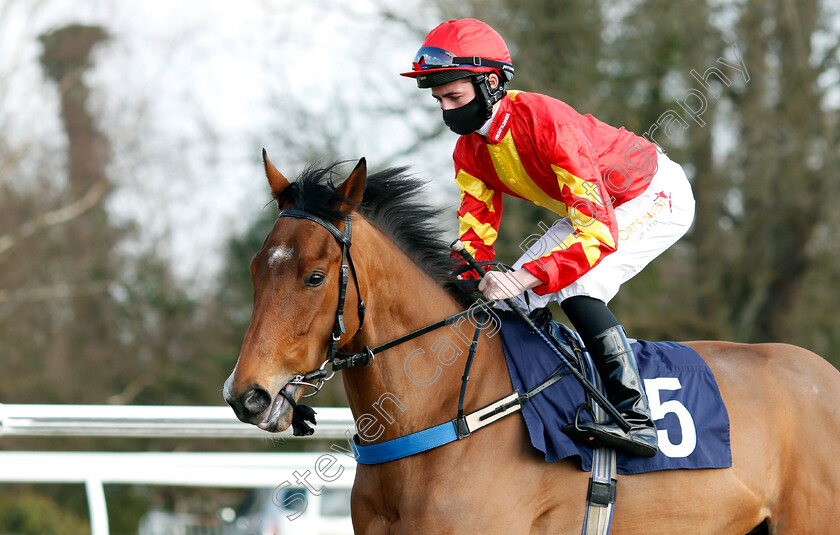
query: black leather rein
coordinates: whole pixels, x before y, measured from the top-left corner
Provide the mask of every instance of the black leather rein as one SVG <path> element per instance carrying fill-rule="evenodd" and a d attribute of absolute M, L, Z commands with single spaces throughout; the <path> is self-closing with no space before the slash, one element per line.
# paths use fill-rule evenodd
<path fill-rule="evenodd" d="M 308 397 L 317 393 L 325 381 L 331 379 L 335 371 L 359 364 L 370 365 L 376 354 L 455 322 L 464 316 L 475 315 L 475 311 L 469 309 L 449 316 L 439 321 L 373 348 L 365 347 L 358 353 L 338 352 L 337 348 L 340 336 L 346 332 L 344 324 L 344 309 L 348 280 L 348 266 L 352 273 L 359 300 L 358 310 L 359 324 L 357 331 L 361 331 L 365 316 L 365 305 L 361 295 L 357 274 L 350 251 L 352 232 L 351 219 L 349 215 L 345 218 L 345 231 L 343 232 L 330 222 L 302 210 L 289 209 L 280 211 L 278 217 L 292 217 L 312 221 L 320 225 L 332 234 L 342 248 L 342 260 L 339 281 L 339 299 L 331 338 L 325 361 L 318 369 L 294 377 L 288 383 L 313 387 L 315 391 L 302 397 Z M 325 369 L 328 363 L 333 366 L 330 373 Z"/>
<path fill-rule="evenodd" d="M 358 308 L 359 326 L 356 332 L 361 331 L 365 317 L 365 305 L 361 293 L 357 274 L 350 251 L 352 232 L 351 215 L 345 217 L 345 231 L 343 232 L 330 222 L 302 210 L 289 209 L 280 211 L 278 217 L 290 217 L 312 221 L 320 225 L 333 235 L 342 248 L 342 256 L 339 280 L 339 297 L 333 329 L 325 361 L 318 369 L 294 376 L 287 384 L 312 387 L 314 391 L 301 397 L 308 397 L 318 393 L 326 381 L 332 378 L 336 371 L 359 364 L 370 365 L 376 354 L 401 344 L 475 313 L 470 309 L 451 315 L 439 321 L 373 348 L 365 346 L 360 353 L 337 352 L 340 336 L 346 332 L 344 321 L 344 308 L 349 277 L 348 270 L 352 272 L 359 301 Z M 314 410 L 310 407 L 297 403 L 285 387 L 279 392 L 289 403 L 293 410 L 293 418 L 292 423 L 294 435 L 299 436 L 311 435 L 315 430 L 306 422 L 316 423 Z M 479 321 L 472 341 L 462 382 L 457 415 L 462 418 L 465 391 L 469 377 L 469 373 L 476 350 L 480 330 L 486 318 L 486 310 L 479 313 Z M 329 374 L 326 369 L 327 364 L 332 364 Z"/>

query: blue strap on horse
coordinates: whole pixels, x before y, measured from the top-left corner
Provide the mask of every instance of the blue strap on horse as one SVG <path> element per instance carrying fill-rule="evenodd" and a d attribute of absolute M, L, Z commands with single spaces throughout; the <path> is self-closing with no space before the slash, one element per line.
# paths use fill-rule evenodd
<path fill-rule="evenodd" d="M 433 449 L 468 436 L 473 432 L 503 417 L 520 410 L 525 399 L 532 397 L 566 375 L 555 370 L 548 378 L 523 395 L 517 390 L 509 395 L 467 415 L 462 414 L 464 392 L 479 330 L 477 329 L 471 345 L 471 350 L 463 378 L 458 417 L 448 422 L 392 440 L 370 445 L 361 445 L 358 435 L 354 436 L 351 445 L 358 464 L 378 464 L 396 460 Z M 617 483 L 617 466 L 615 449 L 598 448 L 593 450 L 591 474 L 587 492 L 587 505 L 581 535 L 609 535 L 616 499 Z M 561 324 L 551 324 L 550 331 L 552 337 L 565 339 L 580 358 L 578 364 L 598 391 L 603 391 L 603 386 L 588 353 L 578 335 Z M 608 418 L 601 407 L 588 401 L 589 409 L 596 421 L 602 421 Z M 555 329 L 564 329 L 560 333 Z"/>
<path fill-rule="evenodd" d="M 476 333 L 470 346 L 470 353 L 462 380 L 461 395 L 459 399 L 458 416 L 452 420 L 427 429 L 387 441 L 363 446 L 357 434 L 353 438 L 353 449 L 357 462 L 361 464 L 377 464 L 395 460 L 436 448 L 467 437 L 476 431 L 504 417 L 521 410 L 524 403 L 544 390 L 567 376 L 570 372 L 566 364 L 562 363 L 542 381 L 524 393 L 516 389 L 512 393 L 470 413 L 463 414 L 463 398 L 478 337 Z"/>
<path fill-rule="evenodd" d="M 482 321 L 478 322 L 475 334 L 471 343 L 461 387 L 457 417 L 449 421 L 427 429 L 387 441 L 368 445 L 362 445 L 358 436 L 354 436 L 352 445 L 357 462 L 361 464 L 377 464 L 395 460 L 436 448 L 467 437 L 476 431 L 504 417 L 519 411 L 527 400 L 569 375 L 566 365 L 561 363 L 549 376 L 525 393 L 515 390 L 510 394 L 470 413 L 463 414 L 463 407 L 465 391 L 476 349 L 480 330 L 486 320 L 485 315 L 489 315 L 489 311 L 482 311 Z"/>
<path fill-rule="evenodd" d="M 527 314 L 511 300 L 505 301 L 528 326 L 561 359 L 561 364 L 542 382 L 523 394 L 517 391 L 467 415 L 463 414 L 464 394 L 478 339 L 483 320 L 478 323 L 469 354 L 462 383 L 457 417 L 453 420 L 425 430 L 388 441 L 363 446 L 355 435 L 353 447 L 357 461 L 361 464 L 377 464 L 413 455 L 464 438 L 480 428 L 521 409 L 523 403 L 569 374 L 573 375 L 582 385 L 585 391 L 621 424 L 630 427 L 596 387 L 577 370 L 570 360 L 576 360 L 574 356 L 566 354 L 539 329 Z M 485 269 L 465 249 L 459 240 L 452 243 L 452 249 L 459 253 L 471 267 L 481 275 L 485 275 Z M 464 315 L 466 311 L 388 343 L 375 349 L 392 347 L 418 335 L 437 328 L 454 317 Z M 482 318 L 486 312 L 482 309 Z"/>
<path fill-rule="evenodd" d="M 466 390 L 469 379 L 469 374 L 476 353 L 479 336 L 482 328 L 488 319 L 488 313 L 483 310 L 479 314 L 474 334 L 470 346 L 460 389 L 457 417 L 451 421 L 428 429 L 378 444 L 363 447 L 359 442 L 358 435 L 354 436 L 353 447 L 357 462 L 364 464 L 376 464 L 401 458 L 435 448 L 462 438 L 469 435 L 472 431 L 466 422 L 463 412 Z"/>
<path fill-rule="evenodd" d="M 343 317 L 349 269 L 352 273 L 359 298 L 359 331 L 363 325 L 365 309 L 350 251 L 352 226 L 350 215 L 345 218 L 344 233 L 331 223 L 302 210 L 286 209 L 279 212 L 278 217 L 286 216 L 315 222 L 331 233 L 342 247 L 341 272 L 339 279 L 339 301 L 331 340 L 325 362 L 320 368 L 294 378 L 288 383 L 315 386 L 317 392 L 326 379 L 325 364 L 332 363 L 333 371 L 361 363 L 369 365 L 377 353 L 455 321 L 473 311 L 469 310 L 448 317 L 436 323 L 372 349 L 366 347 L 359 354 L 344 354 L 337 351 L 338 340 L 345 331 Z M 539 385 L 522 395 L 516 392 L 468 415 L 463 414 L 464 395 L 481 327 L 485 317 L 483 312 L 470 348 L 470 354 L 462 381 L 457 417 L 452 422 L 458 439 L 468 436 L 471 432 L 521 408 L 522 403 L 560 379 L 565 375 L 560 373 L 563 367 L 577 379 L 592 398 L 608 412 L 622 429 L 627 430 L 631 427 L 618 412 L 606 399 L 570 362 L 571 355 L 567 355 L 543 333 L 513 300 L 507 299 L 506 303 L 551 350 L 563 363 Z M 283 393 L 293 408 L 293 429 L 295 435 L 309 435 L 314 431 L 306 422 L 315 423 L 315 414 L 311 407 L 295 403 L 288 394 Z M 449 246 L 462 256 L 466 262 L 482 276 L 486 274 L 483 266 L 476 261 L 458 239 Z M 445 434 L 431 433 L 435 443 L 442 445 L 452 437 L 447 431 Z M 318 386 L 310 384 L 311 380 L 319 380 Z"/>

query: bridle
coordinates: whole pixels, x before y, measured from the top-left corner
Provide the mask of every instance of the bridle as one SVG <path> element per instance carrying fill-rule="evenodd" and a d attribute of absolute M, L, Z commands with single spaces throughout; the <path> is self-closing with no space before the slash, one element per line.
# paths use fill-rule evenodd
<path fill-rule="evenodd" d="M 303 374 L 297 374 L 287 383 L 314 388 L 314 392 L 300 397 L 307 397 L 317 394 L 326 382 L 335 376 L 335 371 L 359 364 L 370 365 L 376 354 L 455 322 L 462 318 L 476 314 L 472 307 L 373 348 L 366 346 L 358 353 L 345 353 L 337 351 L 341 335 L 346 332 L 344 321 L 344 308 L 349 277 L 348 271 L 352 271 L 358 298 L 358 311 L 359 323 L 356 333 L 362 330 L 365 317 L 365 305 L 361 293 L 357 274 L 350 251 L 352 232 L 352 225 L 350 213 L 345 218 L 345 229 L 344 233 L 328 221 L 302 210 L 286 209 L 279 212 L 278 217 L 291 217 L 315 222 L 332 234 L 342 248 L 342 256 L 339 281 L 339 296 L 334 324 L 325 360 L 319 368 Z M 522 404 L 566 376 L 564 368 L 578 380 L 588 395 L 610 415 L 623 430 L 628 431 L 631 426 L 601 392 L 586 379 L 572 364 L 576 357 L 551 341 L 523 310 L 511 299 L 504 300 L 559 358 L 561 362 L 556 369 L 541 382 L 523 394 L 517 391 L 465 416 L 464 411 L 465 394 L 482 327 L 494 313 L 487 308 L 479 307 L 474 334 L 470 345 L 462 378 L 456 418 L 451 421 L 456 439 L 467 437 L 475 430 L 496 420 L 493 416 L 519 410 Z M 292 394 L 286 391 L 284 387 L 280 392 L 293 408 L 292 424 L 295 435 L 310 435 L 314 430 L 306 422 L 315 423 L 315 411 L 310 407 L 296 403 Z M 485 275 L 485 268 L 470 255 L 464 252 L 462 243 L 460 253 L 471 267 L 480 275 Z M 435 447 L 455 440 L 447 434 L 446 439 L 429 447 Z M 441 428 L 437 426 L 408 436 L 414 436 Z M 470 425 L 468 418 L 477 415 L 479 423 Z M 412 449 L 406 456 L 429 448 L 425 446 L 417 450 Z M 326 364 L 331 364 L 332 368 L 328 375 Z M 417 444 L 425 441 L 414 439 Z"/>
<path fill-rule="evenodd" d="M 325 361 L 318 369 L 302 374 L 295 375 L 288 383 L 290 384 L 313 387 L 314 391 L 301 397 L 307 397 L 317 394 L 325 382 L 333 377 L 336 369 L 337 348 L 340 338 L 346 331 L 344 320 L 344 308 L 349 277 L 348 270 L 352 272 L 354 283 L 358 297 L 358 312 L 359 324 L 356 333 L 362 330 L 365 317 L 365 304 L 361 294 L 357 274 L 350 251 L 352 232 L 351 216 L 347 215 L 345 219 L 345 228 L 344 233 L 330 222 L 303 210 L 291 209 L 286 209 L 279 212 L 278 217 L 290 217 L 312 221 L 318 224 L 332 234 L 342 248 L 342 255 L 339 279 L 339 298 L 333 327 Z M 329 374 L 326 369 L 327 364 L 332 364 L 333 368 Z"/>
<path fill-rule="evenodd" d="M 312 221 L 320 225 L 332 234 L 342 248 L 342 256 L 339 281 L 339 296 L 335 319 L 325 361 L 318 369 L 302 374 L 295 375 L 287 384 L 312 387 L 315 391 L 300 397 L 307 397 L 317 394 L 326 382 L 334 376 L 336 371 L 359 364 L 370 365 L 376 354 L 469 316 L 473 316 L 475 331 L 470 343 L 460 390 L 456 417 L 453 421 L 455 433 L 459 439 L 469 435 L 475 429 L 493 422 L 493 416 L 515 410 L 525 401 L 561 379 L 566 374 L 560 372 L 565 367 L 576 377 L 581 375 L 533 323 L 524 312 L 520 312 L 529 325 L 561 358 L 562 362 L 545 380 L 522 395 L 517 391 L 482 409 L 489 412 L 479 417 L 479 422 L 471 428 L 464 413 L 465 394 L 482 327 L 495 315 L 491 310 L 480 306 L 477 312 L 472 307 L 373 348 L 366 346 L 358 353 L 346 353 L 337 351 L 341 335 L 346 332 L 344 321 L 344 308 L 349 277 L 348 271 L 352 272 L 359 302 L 358 306 L 359 324 L 357 333 L 362 329 L 365 316 L 365 306 L 362 298 L 357 274 L 350 251 L 352 231 L 352 222 L 349 213 L 345 218 L 345 232 L 341 231 L 332 223 L 303 210 L 288 209 L 280 211 L 278 217 L 290 217 Z M 293 408 L 292 424 L 295 429 L 295 435 L 309 435 L 314 431 L 305 421 L 315 424 L 314 411 L 309 407 L 296 403 L 293 396 L 283 388 L 280 392 Z M 470 256 L 473 268 L 482 275 L 485 269 Z M 326 364 L 331 364 L 332 368 L 328 374 Z M 583 383 L 588 382 L 581 377 Z"/>
<path fill-rule="evenodd" d="M 332 379 L 336 371 L 360 364 L 368 366 L 373 362 L 376 354 L 428 333 L 441 327 L 454 323 L 462 318 L 470 316 L 479 320 L 476 326 L 476 332 L 470 351 L 474 354 L 478 334 L 485 319 L 486 310 L 477 311 L 471 308 L 449 316 L 439 321 L 373 348 L 366 346 L 359 353 L 338 352 L 338 345 L 341 335 L 346 332 L 344 321 L 344 308 L 349 277 L 348 271 L 352 273 L 359 301 L 358 308 L 359 325 L 356 333 L 362 330 L 365 317 L 365 305 L 361 293 L 357 273 L 350 250 L 352 233 L 352 224 L 350 215 L 345 216 L 345 228 L 344 233 L 330 222 L 303 210 L 293 209 L 286 209 L 279 212 L 278 217 L 291 217 L 315 222 L 332 234 L 342 248 L 342 256 L 339 280 L 339 296 L 334 324 L 325 360 L 320 367 L 304 374 L 298 374 L 289 379 L 288 384 L 312 387 L 314 391 L 300 397 L 309 397 L 318 393 L 326 381 Z M 326 371 L 327 364 L 331 364 L 331 371 Z M 468 377 L 465 372 L 464 388 Z M 471 357 L 467 362 L 471 365 Z"/>

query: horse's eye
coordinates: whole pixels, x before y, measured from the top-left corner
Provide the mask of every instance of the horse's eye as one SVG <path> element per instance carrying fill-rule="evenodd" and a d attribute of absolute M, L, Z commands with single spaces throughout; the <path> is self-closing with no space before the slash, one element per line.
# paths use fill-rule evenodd
<path fill-rule="evenodd" d="M 306 286 L 311 287 L 316 287 L 321 285 L 325 281 L 326 277 L 324 273 L 318 272 L 314 272 L 307 277 L 305 282 Z"/>

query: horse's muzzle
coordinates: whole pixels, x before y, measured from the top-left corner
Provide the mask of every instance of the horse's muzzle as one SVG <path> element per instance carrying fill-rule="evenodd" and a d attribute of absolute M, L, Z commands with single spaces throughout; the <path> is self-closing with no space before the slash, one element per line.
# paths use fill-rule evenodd
<path fill-rule="evenodd" d="M 271 403 L 271 396 L 266 390 L 258 386 L 253 386 L 240 396 L 236 396 L 233 391 L 233 380 L 234 374 L 232 373 L 225 382 L 223 390 L 223 396 L 225 400 L 232 408 L 238 419 L 246 423 L 258 424 L 258 415 L 265 411 Z"/>
<path fill-rule="evenodd" d="M 225 400 L 232 408 L 238 419 L 245 423 L 254 425 L 271 432 L 283 431 L 291 424 L 291 406 L 281 394 L 273 396 L 264 388 L 258 385 L 253 385 L 240 395 L 235 395 L 233 388 L 233 372 L 226 381 L 223 390 L 223 396 Z M 288 388 L 289 394 L 295 395 L 299 389 L 293 387 Z"/>

